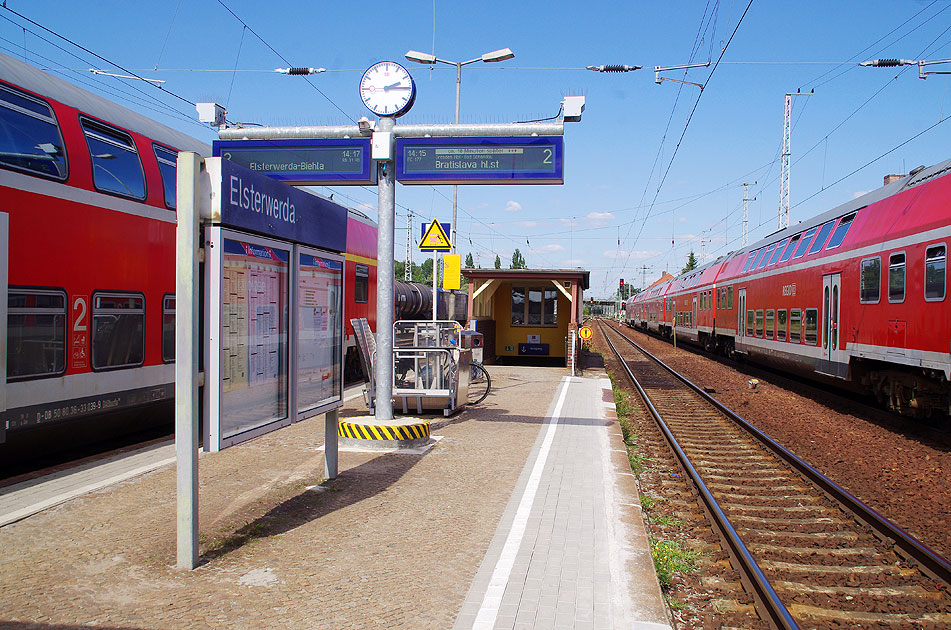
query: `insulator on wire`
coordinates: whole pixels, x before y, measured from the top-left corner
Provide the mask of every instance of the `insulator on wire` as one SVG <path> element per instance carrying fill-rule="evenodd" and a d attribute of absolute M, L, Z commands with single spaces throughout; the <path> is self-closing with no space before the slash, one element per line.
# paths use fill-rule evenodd
<path fill-rule="evenodd" d="M 641 68 L 641 66 L 631 65 L 622 65 L 615 64 L 611 65 L 588 66 L 587 69 L 592 71 L 617 73 L 624 72 L 629 72 L 637 70 Z"/>
<path fill-rule="evenodd" d="M 860 63 L 859 65 L 869 67 L 894 67 L 906 65 L 912 65 L 916 63 L 915 61 L 903 59 L 876 59 Z"/>
<path fill-rule="evenodd" d="M 327 71 L 323 68 L 303 67 L 292 67 L 288 68 L 279 68 L 275 69 L 275 72 L 293 76 L 311 75 L 321 73 Z"/>

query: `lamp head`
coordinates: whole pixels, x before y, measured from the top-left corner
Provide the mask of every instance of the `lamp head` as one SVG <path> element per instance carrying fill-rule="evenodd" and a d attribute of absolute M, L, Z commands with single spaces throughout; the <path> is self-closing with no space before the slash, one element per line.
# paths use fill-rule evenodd
<path fill-rule="evenodd" d="M 498 62 L 514 58 L 514 53 L 508 48 L 504 48 L 492 52 L 486 53 L 481 56 L 481 60 L 484 62 Z"/>
<path fill-rule="evenodd" d="M 417 51 L 411 50 L 404 55 L 407 60 L 423 64 L 427 64 L 432 65 L 436 63 L 436 58 L 434 55 Z"/>

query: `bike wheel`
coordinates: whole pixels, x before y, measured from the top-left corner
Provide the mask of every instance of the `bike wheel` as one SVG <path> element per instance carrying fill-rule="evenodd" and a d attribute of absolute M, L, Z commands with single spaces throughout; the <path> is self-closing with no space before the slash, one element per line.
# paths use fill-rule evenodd
<path fill-rule="evenodd" d="M 469 385 L 467 403 L 474 405 L 480 403 L 487 397 L 491 386 L 491 380 L 487 371 L 480 363 L 474 362 L 470 364 L 471 370 L 471 376 Z"/>

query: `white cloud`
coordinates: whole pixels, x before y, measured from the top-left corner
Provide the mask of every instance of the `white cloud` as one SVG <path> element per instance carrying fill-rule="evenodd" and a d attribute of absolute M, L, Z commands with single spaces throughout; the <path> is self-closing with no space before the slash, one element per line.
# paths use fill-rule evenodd
<path fill-rule="evenodd" d="M 660 252 L 652 250 L 633 250 L 629 252 L 625 250 L 608 250 L 603 253 L 604 257 L 613 260 L 628 259 L 629 255 L 630 260 L 640 260 L 652 258 L 660 255 Z"/>
<path fill-rule="evenodd" d="M 563 226 L 568 227 L 575 227 L 580 224 L 573 218 L 559 218 L 558 220 Z"/>
<path fill-rule="evenodd" d="M 601 225 L 613 219 L 614 215 L 610 212 L 590 212 L 585 218 L 592 223 L 596 225 Z"/>
<path fill-rule="evenodd" d="M 863 191 L 857 191 L 853 193 L 852 198 L 852 199 L 856 199 L 872 191 L 870 190 L 865 190 Z"/>
<path fill-rule="evenodd" d="M 522 210 L 522 205 L 515 201 L 510 201 L 506 202 L 505 211 L 510 212 L 518 212 Z"/>
<path fill-rule="evenodd" d="M 531 228 L 536 227 L 540 224 L 536 221 L 520 221 L 515 223 L 516 226 L 526 228 Z"/>
<path fill-rule="evenodd" d="M 567 267 L 574 267 L 583 266 L 587 263 L 581 259 L 568 259 L 570 260 L 565 260 L 563 264 Z"/>
<path fill-rule="evenodd" d="M 565 249 L 562 245 L 558 244 L 549 244 L 536 249 L 535 251 L 539 253 L 549 253 L 565 251 Z"/>

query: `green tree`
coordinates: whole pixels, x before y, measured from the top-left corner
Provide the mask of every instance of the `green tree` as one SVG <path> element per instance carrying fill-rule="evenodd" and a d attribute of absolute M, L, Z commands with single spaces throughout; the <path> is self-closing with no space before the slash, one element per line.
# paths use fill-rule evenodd
<path fill-rule="evenodd" d="M 471 255 L 471 252 L 467 254 L 465 261 L 465 268 L 474 268 L 475 266 L 472 254 Z"/>
<path fill-rule="evenodd" d="M 513 253 L 510 269 L 526 269 L 527 265 L 525 259 L 517 247 Z"/>
<path fill-rule="evenodd" d="M 687 261 L 685 266 L 680 273 L 684 274 L 696 268 L 698 263 L 695 255 L 692 249 L 687 257 Z"/>
<path fill-rule="evenodd" d="M 497 255 L 494 262 L 494 268 L 497 269 L 501 269 L 501 260 L 499 255 L 497 253 Z"/>

